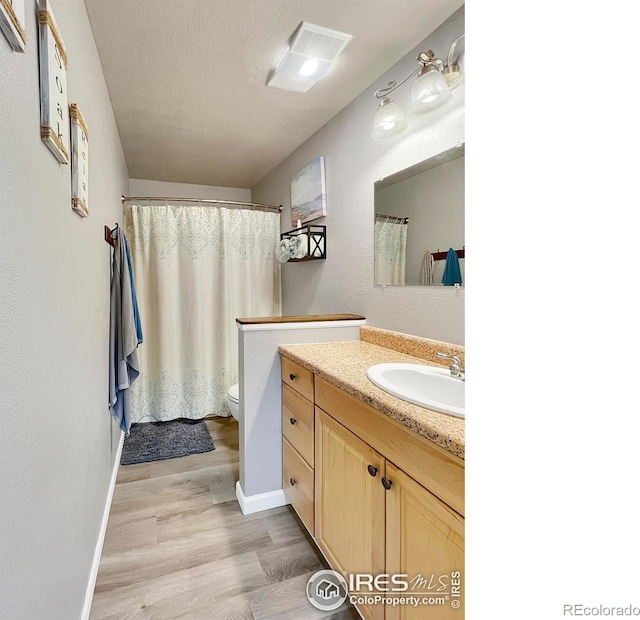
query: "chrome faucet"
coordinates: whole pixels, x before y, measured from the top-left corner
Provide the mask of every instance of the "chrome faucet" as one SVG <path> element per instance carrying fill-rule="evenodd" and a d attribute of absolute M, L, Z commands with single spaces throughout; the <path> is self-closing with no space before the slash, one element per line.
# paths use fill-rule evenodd
<path fill-rule="evenodd" d="M 437 352 L 436 354 L 438 358 L 449 359 L 453 361 L 449 369 L 451 376 L 460 380 L 463 381 L 465 380 L 465 369 L 462 364 L 461 360 L 458 356 L 441 352 Z"/>

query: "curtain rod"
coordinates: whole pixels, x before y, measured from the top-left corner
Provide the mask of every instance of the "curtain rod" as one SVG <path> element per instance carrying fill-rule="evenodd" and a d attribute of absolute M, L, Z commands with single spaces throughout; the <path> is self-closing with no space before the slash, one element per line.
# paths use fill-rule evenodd
<path fill-rule="evenodd" d="M 282 205 L 278 206 L 249 202 L 243 202 L 228 200 L 200 199 L 190 198 L 168 197 L 126 197 L 122 194 L 122 202 L 139 201 L 158 201 L 165 202 L 169 201 L 190 202 L 210 204 L 235 205 L 246 207 L 250 207 L 251 209 L 262 208 L 266 210 L 270 210 L 281 213 L 283 209 Z"/>
<path fill-rule="evenodd" d="M 376 219 L 377 218 L 385 218 L 388 220 L 392 220 L 407 224 L 409 223 L 409 218 L 407 217 L 400 217 L 391 215 L 379 214 L 375 214 Z"/>

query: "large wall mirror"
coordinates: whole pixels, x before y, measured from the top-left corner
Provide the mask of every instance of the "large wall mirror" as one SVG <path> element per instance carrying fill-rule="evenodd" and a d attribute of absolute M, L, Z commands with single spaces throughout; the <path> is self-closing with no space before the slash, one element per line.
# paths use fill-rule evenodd
<path fill-rule="evenodd" d="M 416 285 L 429 286 L 464 285 L 465 270 L 464 229 L 464 143 L 375 183 L 375 222 L 374 265 L 376 285 Z"/>

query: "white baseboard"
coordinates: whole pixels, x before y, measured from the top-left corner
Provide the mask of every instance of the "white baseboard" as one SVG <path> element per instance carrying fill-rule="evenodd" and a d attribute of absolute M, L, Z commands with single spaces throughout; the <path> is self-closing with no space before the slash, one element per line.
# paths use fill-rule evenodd
<path fill-rule="evenodd" d="M 278 490 L 250 496 L 245 496 L 244 492 L 239 481 L 236 484 L 236 495 L 242 511 L 246 515 L 289 504 L 290 502 L 282 489 Z"/>
<path fill-rule="evenodd" d="M 95 586 L 97 579 L 98 572 L 108 521 L 113 496 L 123 447 L 124 437 L 124 432 L 121 432 L 119 443 L 113 467 L 111 479 L 102 519 L 101 525 L 95 550 L 89 580 L 87 586 L 81 618 L 81 620 L 89 620 Z"/>

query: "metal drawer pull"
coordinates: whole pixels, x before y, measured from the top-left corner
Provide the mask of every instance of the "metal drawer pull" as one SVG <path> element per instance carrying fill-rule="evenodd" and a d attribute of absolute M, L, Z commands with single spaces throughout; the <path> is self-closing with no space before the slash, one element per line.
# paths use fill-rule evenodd
<path fill-rule="evenodd" d="M 290 380 L 295 380 L 296 376 L 294 373 L 290 373 L 289 378 L 290 376 Z"/>
<path fill-rule="evenodd" d="M 386 490 L 390 490 L 393 482 L 384 477 L 382 477 L 381 481 L 383 486 Z"/>
<path fill-rule="evenodd" d="M 296 484 L 296 480 L 294 478 L 290 478 L 290 483 L 293 487 Z"/>
<path fill-rule="evenodd" d="M 294 425 L 296 423 L 296 419 L 292 417 L 291 419 L 290 417 L 290 421 L 291 425 Z"/>
<path fill-rule="evenodd" d="M 370 464 L 367 468 L 369 473 L 372 477 L 375 477 L 377 475 L 378 469 L 374 466 Z"/>

